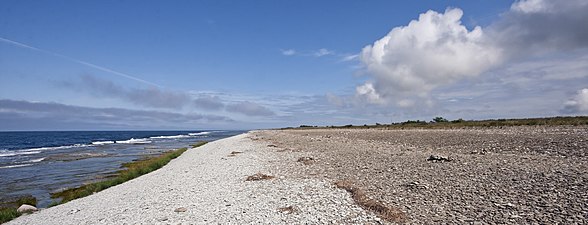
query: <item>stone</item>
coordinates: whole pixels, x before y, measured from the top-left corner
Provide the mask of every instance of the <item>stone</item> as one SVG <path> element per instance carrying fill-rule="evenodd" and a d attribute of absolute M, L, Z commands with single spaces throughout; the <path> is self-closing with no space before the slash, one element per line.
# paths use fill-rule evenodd
<path fill-rule="evenodd" d="M 187 208 L 183 207 L 181 207 L 176 209 L 175 208 L 174 212 L 186 212 L 187 210 Z"/>
<path fill-rule="evenodd" d="M 426 160 L 429 161 L 445 162 L 449 162 L 453 160 L 447 157 L 436 155 L 430 155 L 428 159 Z"/>
<path fill-rule="evenodd" d="M 20 206 L 17 210 L 18 213 L 25 213 L 37 211 L 39 210 L 34 206 L 26 204 L 24 204 Z"/>
<path fill-rule="evenodd" d="M 306 165 L 309 165 L 313 163 L 314 161 L 315 160 L 311 157 L 300 157 L 297 161 L 297 162 L 301 162 Z"/>

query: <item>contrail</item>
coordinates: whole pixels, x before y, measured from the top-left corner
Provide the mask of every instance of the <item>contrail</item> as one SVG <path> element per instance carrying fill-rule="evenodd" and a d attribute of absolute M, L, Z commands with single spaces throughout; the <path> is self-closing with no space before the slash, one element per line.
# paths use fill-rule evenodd
<path fill-rule="evenodd" d="M 38 48 L 22 43 L 0 37 L 0 41 L 16 46 L 48 54 L 68 60 L 73 62 L 93 68 L 106 72 L 127 78 L 136 81 L 158 87 L 162 87 L 156 84 L 136 77 L 125 73 L 120 72 L 101 66 L 80 60 L 67 56 L 57 53 Z"/>

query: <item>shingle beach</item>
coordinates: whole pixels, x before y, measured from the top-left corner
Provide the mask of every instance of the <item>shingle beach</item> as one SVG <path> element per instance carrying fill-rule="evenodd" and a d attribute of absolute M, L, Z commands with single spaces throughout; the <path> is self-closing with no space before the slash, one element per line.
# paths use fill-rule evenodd
<path fill-rule="evenodd" d="M 469 224 L 534 224 L 582 224 L 588 222 L 588 126 L 523 126 L 499 128 L 384 130 L 374 129 L 325 129 L 256 131 L 216 141 L 188 151 L 159 170 L 87 197 L 17 218 L 7 224 L 313 224 L 377 224 L 404 223 L 427 224 L 446 223 Z"/>

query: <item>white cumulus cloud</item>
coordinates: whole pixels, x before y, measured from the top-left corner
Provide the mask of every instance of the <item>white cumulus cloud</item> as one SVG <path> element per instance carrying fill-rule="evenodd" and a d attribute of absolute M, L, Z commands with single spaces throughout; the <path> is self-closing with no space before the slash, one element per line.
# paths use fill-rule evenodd
<path fill-rule="evenodd" d="M 360 56 L 362 61 L 373 80 L 357 88 L 356 93 L 365 96 L 371 103 L 388 103 L 391 99 L 406 106 L 407 97 L 416 95 L 425 98 L 430 91 L 438 86 L 450 83 L 460 79 L 476 76 L 500 62 L 502 58 L 500 50 L 492 47 L 487 44 L 482 28 L 476 27 L 471 31 L 461 24 L 462 10 L 456 9 L 448 9 L 443 13 L 429 11 L 420 15 L 418 19 L 410 22 L 407 26 L 395 28 L 384 37 L 363 49 Z"/>
<path fill-rule="evenodd" d="M 577 93 L 572 99 L 565 102 L 564 107 L 564 112 L 569 113 L 588 113 L 588 88 L 584 88 L 584 89 L 578 91 Z"/>
<path fill-rule="evenodd" d="M 378 94 L 373 85 L 373 84 L 368 82 L 360 86 L 356 87 L 356 93 L 358 97 L 363 97 L 369 103 L 379 104 L 383 103 L 383 101 L 382 97 Z"/>
<path fill-rule="evenodd" d="M 494 41 L 495 45 L 499 46 L 513 58 L 519 59 L 535 55 L 538 55 L 565 50 L 573 50 L 588 46 L 588 12 L 588 1 L 584 0 L 528 0 L 524 1 L 518 1 L 512 4 L 511 9 L 502 15 L 501 19 L 492 24 L 488 28 L 488 33 Z"/>
<path fill-rule="evenodd" d="M 370 79 L 364 84 L 356 88 L 356 95 L 362 97 L 365 101 L 382 105 L 395 104 L 402 107 L 413 106 L 432 105 L 432 91 L 443 86 L 448 86 L 462 80 L 477 77 L 491 70 L 510 65 L 514 62 L 551 54 L 557 54 L 588 48 L 588 0 L 523 0 L 514 2 L 509 10 L 501 14 L 500 18 L 484 28 L 479 26 L 469 29 L 460 23 L 464 12 L 457 8 L 449 8 L 443 13 L 428 11 L 421 14 L 417 20 L 411 21 L 408 25 L 393 28 L 387 35 L 362 49 L 359 57 Z"/>
<path fill-rule="evenodd" d="M 546 6 L 545 2 L 542 0 L 527 0 L 525 1 L 520 1 L 516 2 L 511 5 L 511 10 L 526 13 L 544 12 L 550 10 Z"/>

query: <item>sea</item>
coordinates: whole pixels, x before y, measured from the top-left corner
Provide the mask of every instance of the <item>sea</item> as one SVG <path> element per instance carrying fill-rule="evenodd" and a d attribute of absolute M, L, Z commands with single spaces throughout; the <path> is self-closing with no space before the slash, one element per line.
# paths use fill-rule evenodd
<path fill-rule="evenodd" d="M 146 157 L 158 155 L 166 151 L 187 147 L 201 141 L 212 141 L 244 133 L 244 131 L 195 130 L 193 131 L 76 131 L 0 132 L 0 202 L 26 195 L 31 195 L 37 198 L 37 207 L 46 207 L 53 201 L 50 197 L 50 193 L 78 186 L 105 178 L 120 170 L 123 163 L 128 162 Z"/>

